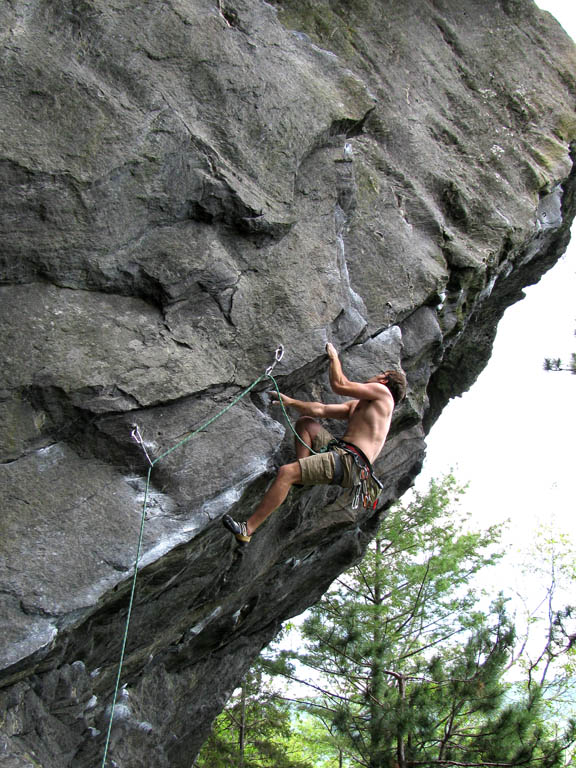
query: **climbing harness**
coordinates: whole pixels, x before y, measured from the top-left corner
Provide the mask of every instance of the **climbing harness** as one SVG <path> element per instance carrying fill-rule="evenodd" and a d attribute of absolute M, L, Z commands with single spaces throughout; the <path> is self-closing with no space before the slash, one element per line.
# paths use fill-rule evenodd
<path fill-rule="evenodd" d="M 105 768 L 109 749 L 114 715 L 126 650 L 129 628 L 134 602 L 138 570 L 140 561 L 152 470 L 161 461 L 174 451 L 186 443 L 199 433 L 205 430 L 247 395 L 266 378 L 272 381 L 278 394 L 283 412 L 293 432 L 301 440 L 292 426 L 284 407 L 278 385 L 272 374 L 275 367 L 282 359 L 284 354 L 284 346 L 280 344 L 275 353 L 274 361 L 261 376 L 242 392 L 230 403 L 198 428 L 190 432 L 180 441 L 154 459 L 151 458 L 145 442 L 137 424 L 132 425 L 130 436 L 142 450 L 149 464 L 145 488 L 133 576 L 128 608 L 118 667 L 114 692 L 110 709 L 110 714 L 101 768 Z"/>
<path fill-rule="evenodd" d="M 351 506 L 355 511 L 359 506 L 361 500 L 365 510 L 371 505 L 373 510 L 376 508 L 379 496 L 383 488 L 382 482 L 378 479 L 374 473 L 371 463 L 362 450 L 353 444 L 339 439 L 335 439 L 330 442 L 327 447 L 328 451 L 332 447 L 337 447 L 352 456 L 356 470 L 356 482 L 354 485 L 354 493 Z M 378 490 L 371 488 L 371 482 Z"/>

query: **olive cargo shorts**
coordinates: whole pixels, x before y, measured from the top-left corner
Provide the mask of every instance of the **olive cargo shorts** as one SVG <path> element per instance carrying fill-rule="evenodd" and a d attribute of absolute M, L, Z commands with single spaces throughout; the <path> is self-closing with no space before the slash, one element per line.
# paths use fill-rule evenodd
<path fill-rule="evenodd" d="M 334 453 L 339 453 L 342 464 L 342 480 L 337 484 L 344 488 L 352 488 L 354 484 L 353 458 L 350 454 L 335 446 L 328 452 L 315 454 L 299 460 L 302 477 L 301 484 L 305 486 L 328 484 L 332 484 L 335 467 Z M 323 428 L 315 437 L 312 444 L 313 450 L 318 451 L 327 446 L 334 438 L 328 430 Z"/>

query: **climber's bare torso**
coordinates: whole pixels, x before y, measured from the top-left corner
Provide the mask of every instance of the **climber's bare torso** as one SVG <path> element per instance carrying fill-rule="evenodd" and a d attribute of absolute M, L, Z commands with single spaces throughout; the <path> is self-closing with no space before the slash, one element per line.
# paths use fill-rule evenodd
<path fill-rule="evenodd" d="M 363 399 L 350 401 L 348 405 L 349 409 L 348 424 L 343 441 L 351 443 L 361 449 L 371 463 L 378 457 L 384 445 L 390 426 L 394 404 L 393 399 L 386 385 L 375 380 L 370 389 L 370 395 L 374 398 L 369 400 Z"/>

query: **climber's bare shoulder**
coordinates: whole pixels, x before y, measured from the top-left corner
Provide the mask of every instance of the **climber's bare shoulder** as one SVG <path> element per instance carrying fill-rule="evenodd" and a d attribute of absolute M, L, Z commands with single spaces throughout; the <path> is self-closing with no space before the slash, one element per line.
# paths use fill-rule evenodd
<path fill-rule="evenodd" d="M 378 456 L 383 446 L 389 431 L 394 405 L 394 399 L 386 385 L 378 381 L 370 381 L 358 385 L 357 393 L 364 396 L 359 398 L 351 412 L 349 418 L 348 427 L 343 439 L 359 447 L 372 462 Z"/>

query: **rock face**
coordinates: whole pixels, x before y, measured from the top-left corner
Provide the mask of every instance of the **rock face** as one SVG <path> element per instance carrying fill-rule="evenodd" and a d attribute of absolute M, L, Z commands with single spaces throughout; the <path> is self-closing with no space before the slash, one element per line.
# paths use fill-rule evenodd
<path fill-rule="evenodd" d="M 3 624 L 0 647 L 0 758 L 5 768 L 90 768 L 101 764 L 129 600 L 148 462 L 129 434 L 136 422 L 153 459 L 170 449 L 262 375 L 281 342 L 287 353 L 275 370 L 282 390 L 305 399 L 329 398 L 325 341 L 337 344 L 349 377 L 360 380 L 385 366 L 404 365 L 411 386 L 377 467 L 386 486 L 377 513 L 354 512 L 334 488 L 298 489 L 244 550 L 220 526 L 224 511 L 245 518 L 269 481 L 275 464 L 291 457 L 290 435 L 263 393 L 271 384 L 264 380 L 213 425 L 159 461 L 152 471 L 137 587 L 107 764 L 122 767 L 188 768 L 211 723 L 253 659 L 286 620 L 314 602 L 341 571 L 360 558 L 385 509 L 408 487 L 422 465 L 425 433 L 450 398 L 467 390 L 487 361 L 499 317 L 564 251 L 575 209 L 570 141 L 576 137 L 576 59 L 573 44 L 552 18 L 528 0 L 410 0 L 400 3 L 377 0 L 172 0 L 150 3 L 119 0 L 8 0 L 1 4 L 0 217 L 0 317 L 4 354 L 0 385 L 2 521 L 0 584 Z"/>

